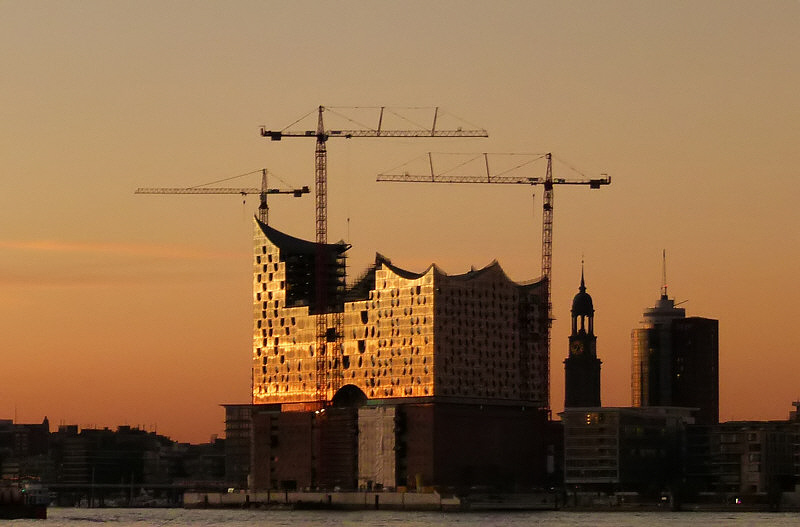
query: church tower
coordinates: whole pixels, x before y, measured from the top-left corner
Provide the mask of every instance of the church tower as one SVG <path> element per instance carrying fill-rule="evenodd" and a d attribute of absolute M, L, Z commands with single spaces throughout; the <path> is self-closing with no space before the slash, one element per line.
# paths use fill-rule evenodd
<path fill-rule="evenodd" d="M 569 357 L 564 361 L 565 367 L 565 407 L 600 407 L 600 377 L 601 361 L 597 358 L 593 319 L 594 313 L 592 298 L 586 291 L 583 268 L 582 264 L 581 280 L 578 294 L 574 297 L 571 312 L 572 331 L 569 337 Z"/>

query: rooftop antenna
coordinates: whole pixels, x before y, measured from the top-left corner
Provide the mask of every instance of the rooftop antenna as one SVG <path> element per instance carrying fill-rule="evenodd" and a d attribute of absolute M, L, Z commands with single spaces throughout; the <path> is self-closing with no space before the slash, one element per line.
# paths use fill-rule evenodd
<path fill-rule="evenodd" d="M 666 268 L 666 253 L 665 249 L 662 249 L 662 275 L 661 298 L 664 299 L 668 299 L 667 291 Z"/>

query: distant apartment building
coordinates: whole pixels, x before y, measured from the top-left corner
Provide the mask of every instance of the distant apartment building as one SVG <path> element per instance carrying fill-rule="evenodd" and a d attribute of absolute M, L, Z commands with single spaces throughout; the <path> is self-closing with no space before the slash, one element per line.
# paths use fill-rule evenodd
<path fill-rule="evenodd" d="M 543 439 L 549 405 L 548 307 L 545 281 L 534 281 L 521 284 L 511 282 L 497 263 L 459 275 L 449 275 L 433 264 L 419 274 L 398 267 L 382 256 L 349 287 L 345 281 L 346 243 L 320 245 L 284 234 L 255 219 L 254 267 L 253 404 L 252 484 L 256 488 L 337 488 L 488 484 L 532 484 L 544 470 Z M 325 286 L 317 284 L 321 275 Z"/>
<path fill-rule="evenodd" d="M 161 503 L 178 504 L 184 489 L 188 487 L 218 490 L 224 487 L 225 461 L 224 440 L 214 439 L 211 443 L 196 445 L 178 443 L 156 433 L 125 425 L 113 429 L 83 428 L 76 425 L 60 425 L 57 431 L 51 433 L 47 418 L 40 424 L 19 424 L 9 420 L 0 420 L 0 479 L 16 481 L 35 480 L 47 487 L 57 503 L 70 506 L 80 503 L 93 504 L 133 504 L 139 498 L 159 498 Z"/>
<path fill-rule="evenodd" d="M 794 460 L 793 443 L 797 428 L 784 421 L 733 421 L 719 424 L 713 428 L 711 439 L 711 459 L 712 475 L 716 491 L 730 493 L 753 494 L 792 490 L 794 486 Z"/>
<path fill-rule="evenodd" d="M 52 466 L 47 457 L 49 446 L 49 422 L 46 416 L 41 424 L 23 424 L 15 423 L 9 419 L 0 419 L 0 479 L 16 479 L 52 473 Z"/>
<path fill-rule="evenodd" d="M 225 481 L 234 488 L 248 488 L 248 477 L 250 473 L 251 460 L 252 424 L 252 405 L 248 404 L 224 404 L 225 411 L 226 435 L 224 447 L 225 453 Z"/>
<path fill-rule="evenodd" d="M 654 307 L 646 309 L 641 323 L 642 327 L 632 331 L 632 348 L 631 381 L 632 405 L 636 407 L 667 406 L 696 408 L 697 423 L 713 424 L 719 421 L 719 332 L 717 320 L 698 317 L 686 317 L 684 309 L 675 306 L 674 300 L 670 299 L 664 285 L 661 296 Z"/>
<path fill-rule="evenodd" d="M 791 419 L 784 421 L 734 421 L 709 425 L 695 424 L 692 409 L 671 407 L 634 407 L 630 408 L 568 408 L 560 414 L 564 428 L 564 482 L 568 489 L 580 491 L 631 492 L 653 496 L 666 492 L 675 493 L 677 499 L 710 500 L 719 503 L 732 503 L 737 497 L 777 505 L 783 492 L 791 492 L 799 484 L 797 459 L 800 436 L 800 421 Z"/>
<path fill-rule="evenodd" d="M 682 467 L 683 444 L 686 426 L 693 422 L 691 410 L 683 408 L 655 407 L 639 408 L 614 407 L 596 408 L 566 408 L 560 415 L 564 428 L 564 482 L 567 488 L 611 492 L 627 491 L 656 494 L 669 487 L 681 473 Z"/>
<path fill-rule="evenodd" d="M 687 468 L 687 477 L 693 488 L 703 491 L 723 493 L 729 495 L 766 495 L 774 497 L 776 493 L 790 491 L 800 484 L 800 419 L 797 415 L 800 400 L 792 403 L 795 409 L 786 421 L 732 421 L 709 426 L 700 425 L 689 427 L 689 436 Z"/>
<path fill-rule="evenodd" d="M 101 484 L 166 483 L 178 478 L 188 478 L 187 463 L 190 448 L 183 448 L 164 436 L 137 428 L 123 425 L 114 430 L 107 428 L 80 428 L 75 425 L 61 425 L 57 432 L 51 434 L 51 456 L 59 468 L 58 483 L 73 485 Z M 220 452 L 218 458 L 220 464 L 224 463 L 224 454 Z M 222 470 L 218 469 L 218 477 L 222 476 Z"/>

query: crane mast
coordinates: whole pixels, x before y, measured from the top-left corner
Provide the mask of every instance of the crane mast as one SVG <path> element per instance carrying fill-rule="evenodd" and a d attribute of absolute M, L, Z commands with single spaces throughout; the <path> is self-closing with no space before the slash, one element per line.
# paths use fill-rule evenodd
<path fill-rule="evenodd" d="M 553 178 L 552 161 L 552 154 L 536 155 L 530 162 L 544 157 L 546 161 L 546 170 L 544 178 L 538 177 L 524 177 L 492 174 L 489 167 L 488 153 L 484 153 L 474 157 L 483 157 L 484 175 L 463 175 L 448 173 L 439 174 L 435 171 L 432 153 L 428 153 L 429 174 L 410 174 L 406 172 L 398 174 L 379 174 L 377 178 L 379 182 L 455 183 L 494 184 L 511 184 L 544 185 L 543 206 L 541 271 L 545 284 L 547 307 L 548 328 L 547 333 L 547 349 L 549 358 L 550 342 L 550 328 L 553 319 L 552 312 L 552 253 L 553 233 L 554 185 L 585 185 L 594 190 L 611 183 L 611 179 L 607 175 L 599 178 L 577 179 Z"/>
<path fill-rule="evenodd" d="M 553 210 L 554 195 L 553 188 L 554 184 L 552 174 L 552 156 L 549 152 L 547 155 L 547 166 L 544 184 L 543 209 L 542 230 L 542 258 L 541 267 L 542 275 L 546 280 L 548 320 L 551 322 L 553 318 L 552 313 L 551 279 L 552 263 Z M 548 330 L 548 351 L 549 349 L 549 343 L 550 333 Z"/>
<path fill-rule="evenodd" d="M 329 310 L 327 284 L 327 166 L 327 136 L 324 129 L 323 114 L 323 107 L 319 106 L 315 153 L 315 190 L 316 212 L 315 216 L 316 236 L 315 274 L 316 280 L 316 300 L 318 312 L 316 318 L 315 346 L 316 398 L 321 407 L 328 402 L 327 392 L 329 387 L 334 394 L 339 384 L 337 363 L 343 346 L 342 337 L 342 321 L 335 315 L 336 309 Z M 328 340 L 332 340 L 332 357 L 328 357 Z M 329 326 L 335 328 L 333 336 L 328 330 Z"/>
<path fill-rule="evenodd" d="M 325 129 L 323 114 L 331 109 L 320 105 L 317 110 L 316 130 L 268 130 L 263 126 L 260 132 L 262 137 L 268 138 L 272 141 L 279 141 L 285 137 L 303 137 L 316 139 L 315 156 L 315 189 L 316 211 L 315 224 L 317 248 L 315 257 L 316 345 L 316 402 L 321 409 L 327 406 L 341 384 L 340 359 L 343 341 L 343 314 L 340 309 L 333 308 L 328 289 L 327 214 L 327 141 L 331 138 L 381 138 L 468 137 L 489 137 L 485 129 L 448 129 L 440 130 L 436 128 L 439 115 L 439 107 L 434 108 L 432 123 L 429 128 L 407 129 L 383 129 L 385 112 L 394 110 L 380 106 L 376 126 L 346 129 Z"/>

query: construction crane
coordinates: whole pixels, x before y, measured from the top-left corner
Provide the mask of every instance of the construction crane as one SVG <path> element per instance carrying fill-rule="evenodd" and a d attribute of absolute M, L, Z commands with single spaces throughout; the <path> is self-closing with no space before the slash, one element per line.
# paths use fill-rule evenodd
<path fill-rule="evenodd" d="M 258 194 L 260 198 L 258 217 L 262 223 L 268 224 L 268 212 L 267 195 L 272 194 L 290 194 L 297 198 L 311 191 L 308 186 L 292 189 L 286 189 L 268 188 L 267 183 L 267 169 L 261 169 L 262 177 L 261 188 L 256 188 L 252 187 L 246 188 L 210 187 L 202 186 L 170 188 L 168 187 L 146 188 L 137 188 L 134 194 L 239 194 L 243 196 Z M 256 172 L 252 172 L 244 175 L 249 175 Z"/>
<path fill-rule="evenodd" d="M 268 169 L 260 169 L 261 175 L 261 188 L 247 187 L 243 188 L 213 187 L 202 185 L 191 187 L 173 187 L 137 188 L 134 194 L 156 194 L 160 195 L 171 194 L 202 194 L 206 195 L 213 194 L 238 194 L 244 196 L 258 194 L 260 199 L 258 218 L 263 224 L 268 225 L 268 212 L 267 195 L 272 194 L 290 194 L 294 197 L 299 197 L 310 192 L 309 186 L 292 189 L 285 189 L 269 188 L 267 184 Z M 209 184 L 213 184 L 254 174 L 259 171 L 255 171 L 217 181 Z"/>
<path fill-rule="evenodd" d="M 433 154 L 429 152 L 427 156 L 427 165 L 431 168 L 428 174 L 410 174 L 406 172 L 398 174 L 379 174 L 376 180 L 380 182 L 454 183 L 491 184 L 513 184 L 544 185 L 542 232 L 542 245 L 541 270 L 545 285 L 548 315 L 547 347 L 549 357 L 550 341 L 550 327 L 553 321 L 551 296 L 552 260 L 554 185 L 587 185 L 592 189 L 598 189 L 602 186 L 610 184 L 611 180 L 606 174 L 598 178 L 570 179 L 552 177 L 552 153 L 529 155 L 530 160 L 499 174 L 491 174 L 488 153 L 473 155 L 468 161 L 461 163 L 459 167 L 480 158 L 485 169 L 482 175 L 455 175 L 450 170 L 438 174 L 434 168 Z M 504 175 L 543 158 L 546 158 L 546 169 L 544 177 L 526 177 L 510 175 Z"/>
<path fill-rule="evenodd" d="M 277 131 L 261 128 L 261 136 L 277 142 L 286 137 L 301 137 L 316 139 L 315 158 L 316 241 L 317 251 L 315 266 L 316 300 L 316 397 L 318 405 L 324 408 L 329 403 L 328 392 L 335 395 L 340 381 L 338 367 L 342 346 L 342 335 L 343 313 L 336 309 L 330 309 L 327 287 L 326 258 L 327 230 L 327 141 L 331 138 L 437 138 L 489 137 L 485 129 L 436 129 L 440 114 L 438 107 L 427 109 L 432 111 L 430 126 L 417 126 L 413 129 L 383 129 L 384 118 L 391 114 L 409 122 L 413 122 L 399 113 L 402 109 L 383 107 L 369 108 L 377 112 L 375 126 L 366 126 L 338 113 L 341 117 L 359 126 L 351 129 L 327 129 L 322 115 L 335 109 L 319 105 L 316 130 L 291 130 L 287 128 Z M 292 126 L 312 114 L 311 112 L 296 121 Z M 332 346 L 330 355 L 326 354 L 329 342 Z"/>

